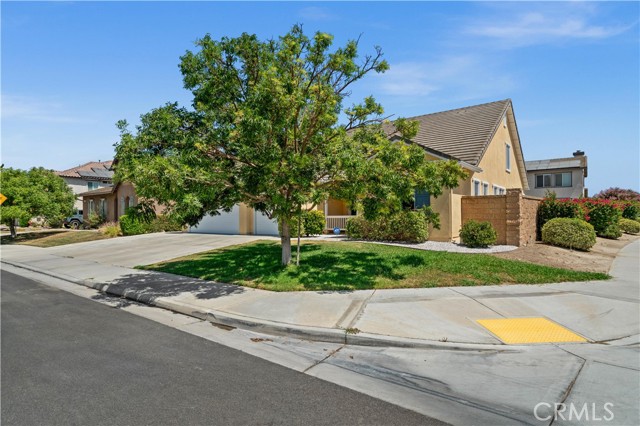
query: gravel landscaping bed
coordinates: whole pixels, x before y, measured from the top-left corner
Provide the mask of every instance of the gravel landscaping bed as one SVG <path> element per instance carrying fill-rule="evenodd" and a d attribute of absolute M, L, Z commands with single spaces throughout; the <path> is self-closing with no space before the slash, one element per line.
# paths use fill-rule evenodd
<path fill-rule="evenodd" d="M 307 240 L 319 239 L 323 240 L 336 241 L 364 242 L 368 243 L 398 246 L 423 250 L 452 252 L 463 253 L 485 254 L 512 251 L 518 248 L 517 246 L 503 245 L 496 245 L 485 248 L 469 248 L 460 244 L 448 242 L 441 242 L 429 241 L 422 243 L 383 242 L 354 240 L 350 239 L 344 235 L 321 235 L 321 236 L 310 238 Z"/>

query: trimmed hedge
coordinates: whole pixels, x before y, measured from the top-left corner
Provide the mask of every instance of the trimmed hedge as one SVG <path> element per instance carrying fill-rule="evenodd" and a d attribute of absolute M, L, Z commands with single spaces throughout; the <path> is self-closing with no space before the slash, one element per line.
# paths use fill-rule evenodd
<path fill-rule="evenodd" d="M 585 221 L 580 219 L 572 218 L 556 218 L 548 221 L 542 228 L 542 241 L 551 245 L 587 251 L 596 243 L 596 234 L 593 226 Z"/>
<path fill-rule="evenodd" d="M 640 222 L 633 220 L 625 218 L 621 218 L 619 224 L 620 228 L 622 232 L 629 234 L 636 234 L 640 233 Z"/>
<path fill-rule="evenodd" d="M 464 223 L 460 231 L 460 237 L 463 244 L 470 248 L 485 247 L 495 244 L 497 237 L 497 233 L 489 221 L 479 222 L 474 220 L 470 220 Z"/>
<path fill-rule="evenodd" d="M 400 241 L 418 243 L 425 242 L 428 238 L 428 225 L 427 220 L 424 214 L 418 211 L 404 211 L 388 216 L 382 216 L 372 220 L 365 219 L 364 216 L 357 216 L 348 220 L 346 227 L 347 235 L 351 238 L 356 239 L 376 241 Z"/>
<path fill-rule="evenodd" d="M 312 210 L 310 211 L 304 211 L 302 215 L 304 230 L 306 235 L 318 235 L 323 233 L 325 228 L 326 224 L 324 213 L 318 210 Z"/>
<path fill-rule="evenodd" d="M 183 225 L 165 216 L 160 215 L 148 222 L 140 220 L 127 214 L 120 217 L 119 220 L 119 224 L 123 235 L 135 235 L 158 232 L 173 231 L 179 231 L 183 229 Z"/>

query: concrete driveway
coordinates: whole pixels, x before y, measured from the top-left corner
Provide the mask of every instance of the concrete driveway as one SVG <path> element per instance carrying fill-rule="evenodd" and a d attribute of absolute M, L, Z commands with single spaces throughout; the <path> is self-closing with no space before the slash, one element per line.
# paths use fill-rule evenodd
<path fill-rule="evenodd" d="M 172 232 L 168 233 L 157 233 L 115 238 L 43 249 L 49 253 L 61 256 L 94 261 L 102 264 L 129 267 L 154 263 L 213 249 L 250 242 L 260 239 L 266 239 L 277 240 L 273 237 L 248 235 L 225 235 Z"/>

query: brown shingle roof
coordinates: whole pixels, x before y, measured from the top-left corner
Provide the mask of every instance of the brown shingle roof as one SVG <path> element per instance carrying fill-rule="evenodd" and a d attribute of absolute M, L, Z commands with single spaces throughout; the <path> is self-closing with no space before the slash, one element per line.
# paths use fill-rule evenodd
<path fill-rule="evenodd" d="M 420 145 L 473 165 L 478 165 L 505 112 L 511 103 L 509 99 L 494 102 L 408 118 L 420 122 L 419 130 L 413 141 Z"/>
<path fill-rule="evenodd" d="M 103 162 L 89 162 L 67 170 L 54 172 L 59 176 L 63 177 L 80 178 L 88 180 L 111 180 L 113 177 L 113 172 L 111 168 L 113 161 L 105 161 Z"/>
<path fill-rule="evenodd" d="M 109 186 L 103 187 L 93 190 L 78 194 L 78 196 L 90 196 L 101 195 L 105 195 L 113 193 L 116 187 L 116 185 L 112 185 L 114 186 Z"/>

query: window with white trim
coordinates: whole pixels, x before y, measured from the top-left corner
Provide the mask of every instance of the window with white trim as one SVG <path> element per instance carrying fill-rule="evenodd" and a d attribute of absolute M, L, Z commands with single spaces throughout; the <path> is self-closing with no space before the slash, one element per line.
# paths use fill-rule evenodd
<path fill-rule="evenodd" d="M 493 194 L 496 195 L 503 195 L 506 193 L 506 189 L 503 187 L 497 185 L 493 185 Z"/>
<path fill-rule="evenodd" d="M 483 187 L 482 195 L 486 195 L 485 196 L 489 195 L 489 183 L 484 181 L 482 185 Z"/>
<path fill-rule="evenodd" d="M 97 182 L 88 181 L 87 186 L 89 191 L 94 190 L 99 188 L 99 183 Z"/>
<path fill-rule="evenodd" d="M 473 195 L 475 196 L 479 196 L 480 194 L 480 181 L 475 179 L 471 182 L 473 182 Z"/>
<path fill-rule="evenodd" d="M 509 144 L 505 144 L 505 151 L 506 161 L 505 165 L 506 167 L 506 171 L 510 172 L 511 168 L 511 156 L 510 158 L 511 152 L 511 147 Z"/>

